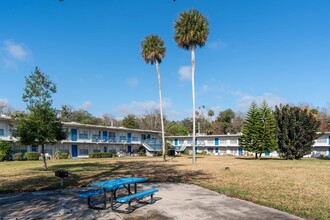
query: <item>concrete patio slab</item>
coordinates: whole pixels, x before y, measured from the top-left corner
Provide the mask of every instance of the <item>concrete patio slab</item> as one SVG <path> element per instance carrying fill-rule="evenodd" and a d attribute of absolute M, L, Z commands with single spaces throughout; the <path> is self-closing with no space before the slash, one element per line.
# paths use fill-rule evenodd
<path fill-rule="evenodd" d="M 87 189 L 71 189 L 48 191 L 7 194 L 0 194 L 0 219 L 61 219 L 155 219 L 159 220 L 176 219 L 226 219 L 230 220 L 241 219 L 284 219 L 297 220 L 302 218 L 273 209 L 242 200 L 228 197 L 204 188 L 195 185 L 172 183 L 147 183 L 141 188 L 147 188 L 154 187 L 160 190 L 155 196 L 156 202 L 150 205 L 142 204 L 135 205 L 135 209 L 133 213 L 129 214 L 117 213 L 110 210 L 109 204 L 105 210 L 93 210 L 88 208 L 86 199 L 79 198 L 79 194 Z M 127 205 L 125 204 L 119 208 L 124 209 Z M 146 201 L 150 198 L 149 196 Z"/>

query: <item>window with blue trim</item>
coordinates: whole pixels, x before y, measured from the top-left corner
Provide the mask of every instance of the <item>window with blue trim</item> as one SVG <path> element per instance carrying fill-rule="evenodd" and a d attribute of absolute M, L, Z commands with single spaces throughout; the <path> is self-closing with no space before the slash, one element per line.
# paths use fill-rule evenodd
<path fill-rule="evenodd" d="M 4 136 L 4 129 L 0 129 L 0 136 Z"/>

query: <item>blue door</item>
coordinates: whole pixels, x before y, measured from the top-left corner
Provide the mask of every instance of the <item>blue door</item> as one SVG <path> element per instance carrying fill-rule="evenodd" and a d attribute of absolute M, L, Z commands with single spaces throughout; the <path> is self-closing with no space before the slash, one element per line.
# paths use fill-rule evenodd
<path fill-rule="evenodd" d="M 150 140 L 151 138 L 150 134 L 147 135 L 147 140 Z"/>
<path fill-rule="evenodd" d="M 131 133 L 127 133 L 127 142 L 130 143 L 131 141 Z"/>
<path fill-rule="evenodd" d="M 132 150 L 131 147 L 131 146 L 128 146 L 127 151 L 130 155 Z"/>
<path fill-rule="evenodd" d="M 215 153 L 218 153 L 219 152 L 219 148 L 215 148 Z"/>
<path fill-rule="evenodd" d="M 72 128 L 71 131 L 71 141 L 77 141 L 77 129 Z"/>
<path fill-rule="evenodd" d="M 267 151 L 265 154 L 265 156 L 270 156 L 270 153 L 268 148 Z"/>
<path fill-rule="evenodd" d="M 78 152 L 77 145 L 72 145 L 72 157 L 77 157 Z"/>
<path fill-rule="evenodd" d="M 215 138 L 215 145 L 219 145 L 219 138 Z"/>
<path fill-rule="evenodd" d="M 328 150 L 328 158 L 330 158 L 330 147 Z"/>
<path fill-rule="evenodd" d="M 107 152 L 107 147 L 105 145 L 103 148 L 103 152 Z"/>
<path fill-rule="evenodd" d="M 199 144 L 198 143 L 198 141 L 196 137 L 195 139 L 195 145 Z"/>
<path fill-rule="evenodd" d="M 243 153 L 243 149 L 241 148 L 239 148 L 238 151 L 239 156 L 241 156 Z"/>
<path fill-rule="evenodd" d="M 107 135 L 108 137 L 107 131 L 103 131 L 103 139 L 106 143 L 107 139 Z"/>
<path fill-rule="evenodd" d="M 174 145 L 176 145 L 177 147 L 178 143 L 178 139 L 175 139 L 174 141 Z"/>

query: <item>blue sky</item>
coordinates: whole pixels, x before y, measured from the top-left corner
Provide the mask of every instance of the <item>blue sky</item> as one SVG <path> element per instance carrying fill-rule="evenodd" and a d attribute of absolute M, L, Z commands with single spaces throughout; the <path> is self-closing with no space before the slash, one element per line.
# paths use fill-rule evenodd
<path fill-rule="evenodd" d="M 142 114 L 158 107 L 159 99 L 155 66 L 145 64 L 141 56 L 141 42 L 148 34 L 156 34 L 164 39 L 167 53 L 160 66 L 164 100 L 164 110 L 170 119 L 180 119 L 190 117 L 191 109 L 190 52 L 179 48 L 173 38 L 174 32 L 173 24 L 180 12 L 194 8 L 204 13 L 210 22 L 210 35 L 205 47 L 196 50 L 196 106 L 204 105 L 215 110 L 216 114 L 221 110 L 231 108 L 236 111 L 246 112 L 252 100 L 260 101 L 266 99 L 272 105 L 283 103 L 299 104 L 307 103 L 315 107 L 326 107 L 330 101 L 327 86 L 330 76 L 330 1 L 279 0 L 275 1 L 256 0 L 252 1 L 240 0 L 178 0 L 174 2 L 170 0 L 123 0 L 119 1 L 65 0 L 61 3 L 56 0 L 1 0 L 0 5 L 0 101 L 7 102 L 17 109 L 25 109 L 22 97 L 25 81 L 24 77 L 32 72 L 36 65 L 57 84 L 58 93 L 54 95 L 54 105 L 58 108 L 63 104 L 85 109 L 98 116 L 104 113 L 111 113 L 119 119 L 129 113 Z"/>

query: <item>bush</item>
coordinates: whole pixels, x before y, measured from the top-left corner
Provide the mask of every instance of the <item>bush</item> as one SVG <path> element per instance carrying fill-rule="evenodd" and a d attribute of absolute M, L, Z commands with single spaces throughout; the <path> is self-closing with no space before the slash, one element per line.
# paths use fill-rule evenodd
<path fill-rule="evenodd" d="M 88 154 L 89 156 L 89 158 L 109 158 L 113 157 L 113 153 L 111 152 L 92 152 Z"/>
<path fill-rule="evenodd" d="M 60 153 L 59 158 L 60 159 L 68 159 L 68 155 L 70 154 L 67 153 Z"/>
<path fill-rule="evenodd" d="M 175 150 L 173 149 L 168 149 L 167 151 L 167 155 L 170 156 L 175 156 Z"/>
<path fill-rule="evenodd" d="M 6 157 L 6 154 L 2 152 L 0 152 L 0 161 L 4 161 Z"/>
<path fill-rule="evenodd" d="M 40 154 L 41 153 L 35 152 L 26 152 L 25 155 L 27 160 L 39 160 Z"/>
<path fill-rule="evenodd" d="M 190 155 L 188 148 L 185 148 L 184 152 L 183 150 L 183 154 L 188 155 Z"/>
<path fill-rule="evenodd" d="M 8 141 L 6 141 L 0 140 L 0 153 L 4 154 L 5 155 L 2 159 L 1 157 L 2 160 L 0 160 L 1 161 L 5 160 L 9 160 L 11 156 L 12 152 L 13 154 L 13 149 L 12 144 Z"/>
<path fill-rule="evenodd" d="M 207 151 L 203 150 L 205 151 L 202 151 L 201 155 L 207 155 Z"/>
<path fill-rule="evenodd" d="M 24 158 L 23 155 L 24 157 L 23 153 L 15 153 L 13 156 L 13 160 L 17 161 L 21 161 L 25 159 Z"/>

